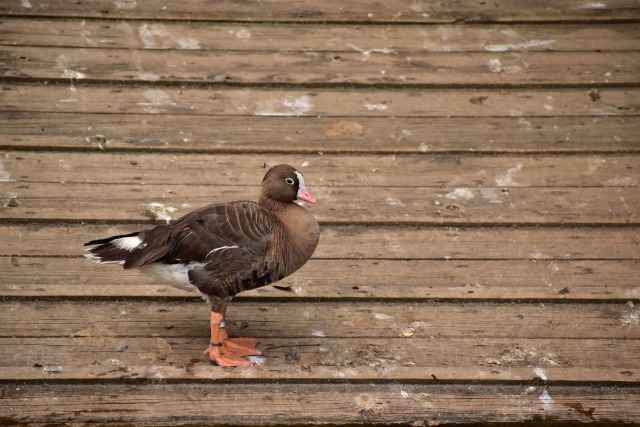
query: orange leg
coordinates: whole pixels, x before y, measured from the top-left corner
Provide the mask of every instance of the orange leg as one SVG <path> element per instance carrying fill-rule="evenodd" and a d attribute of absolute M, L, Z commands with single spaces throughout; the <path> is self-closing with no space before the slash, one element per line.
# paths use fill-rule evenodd
<path fill-rule="evenodd" d="M 224 314 L 219 313 L 212 311 L 211 316 L 211 339 L 210 346 L 202 353 L 209 355 L 210 360 L 220 366 L 245 366 L 252 365 L 252 362 L 244 358 L 246 356 L 261 355 L 261 352 L 256 349 L 257 340 L 249 338 L 237 338 L 233 339 L 229 338 L 224 326 Z"/>

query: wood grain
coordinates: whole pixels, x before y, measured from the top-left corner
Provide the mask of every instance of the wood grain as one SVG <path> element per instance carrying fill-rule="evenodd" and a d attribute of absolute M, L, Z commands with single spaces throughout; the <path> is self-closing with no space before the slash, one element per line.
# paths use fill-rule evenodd
<path fill-rule="evenodd" d="M 223 83 L 269 85 L 289 85 L 304 84 L 330 87 L 348 85 L 423 86 L 427 85 L 511 87 L 515 86 L 620 85 L 635 84 L 640 68 L 640 56 L 622 52 L 523 52 L 407 53 L 390 51 L 379 54 L 365 54 L 357 52 L 294 52 L 231 51 L 203 53 L 199 51 L 184 50 L 173 51 L 171 60 L 167 61 L 165 52 L 158 50 L 47 48 L 5 46 L 2 51 L 5 68 L 4 75 L 19 80 L 46 79 L 76 79 L 84 82 L 143 81 L 199 84 L 204 83 Z"/>
<path fill-rule="evenodd" d="M 328 186 L 314 188 L 315 197 L 325 201 L 310 208 L 319 221 L 336 224 L 480 225 L 518 224 L 527 226 L 555 224 L 594 225 L 631 225 L 640 223 L 637 207 L 640 203 L 640 187 L 555 187 L 551 188 L 525 187 L 501 189 L 450 186 L 434 188 L 380 187 L 369 186 L 345 188 Z M 221 186 L 212 191 L 210 187 L 199 185 L 147 185 L 125 184 L 111 185 L 43 183 L 33 186 L 10 182 L 5 185 L 8 193 L 8 208 L 0 212 L 0 220 L 77 221 L 140 221 L 147 219 L 178 218 L 196 208 L 213 203 L 256 199 L 258 190 L 244 186 Z"/>
<path fill-rule="evenodd" d="M 456 299 L 475 300 L 565 300 L 624 301 L 640 299 L 637 273 L 640 263 L 636 260 L 589 260 L 577 261 L 555 260 L 386 260 L 336 260 L 312 259 L 303 269 L 279 283 L 286 291 L 268 287 L 241 294 L 237 298 L 286 300 L 302 298 L 307 299 L 353 299 L 357 300 L 378 299 L 401 300 Z M 7 256 L 0 258 L 0 276 L 4 278 L 0 286 L 0 295 L 7 297 L 119 297 L 199 298 L 199 294 L 168 286 L 136 271 L 126 271 L 114 265 L 89 265 L 85 258 L 63 258 Z M 393 279 L 389 280 L 388 271 L 394 271 Z"/>
<path fill-rule="evenodd" d="M 391 155 L 387 156 L 337 155 L 260 155 L 249 161 L 244 154 L 230 155 L 130 153 L 125 154 L 108 152 L 98 153 L 20 152 L 4 152 L 3 165 L 7 179 L 14 179 L 21 184 L 52 183 L 79 184 L 89 183 L 99 185 L 109 184 L 170 185 L 177 182 L 186 185 L 204 185 L 215 187 L 208 193 L 214 193 L 216 188 L 231 185 L 257 189 L 266 168 L 281 163 L 291 164 L 303 171 L 307 185 L 312 190 L 318 187 L 354 188 L 371 186 L 382 187 L 445 187 L 449 186 L 493 188 L 552 187 L 631 187 L 640 185 L 640 154 L 597 155 L 587 154 L 568 157 L 553 155 L 519 156 L 515 155 L 492 156 L 466 155 Z M 99 170 L 109 170 L 108 174 L 95 174 Z"/>
<path fill-rule="evenodd" d="M 155 86 L 115 87 L 108 85 L 80 85 L 76 80 L 66 79 L 66 84 L 45 84 L 40 86 L 11 84 L 3 84 L 4 114 L 25 112 L 34 113 L 79 113 L 87 115 L 86 127 L 81 137 L 103 133 L 108 139 L 111 128 L 94 129 L 90 118 L 95 114 L 139 114 L 151 117 L 185 115 L 204 120 L 211 116 L 246 117 L 246 127 L 252 127 L 252 118 L 296 117 L 336 117 L 335 122 L 347 116 L 353 121 L 356 117 L 393 117 L 414 118 L 483 117 L 490 120 L 497 116 L 522 119 L 519 124 L 535 133 L 537 129 L 527 124 L 531 117 L 577 116 L 590 117 L 582 121 L 599 121 L 601 117 L 619 117 L 621 123 L 627 120 L 637 126 L 638 106 L 636 101 L 640 96 L 640 88 L 601 88 L 592 94 L 589 87 L 577 89 L 517 89 L 501 90 L 492 88 L 472 89 L 440 89 L 425 91 L 402 89 L 380 89 L 370 92 L 353 89 L 307 89 L 253 88 L 249 89 Z M 615 133 L 603 135 L 605 145 L 616 145 Z M 478 146 L 490 144 L 492 140 L 479 137 Z M 174 132 L 190 132 L 181 124 Z M 146 127 L 145 117 L 140 117 L 140 124 Z"/>
<path fill-rule="evenodd" d="M 631 0 L 609 0 L 606 5 L 601 3 L 585 3 L 580 0 L 563 0 L 554 2 L 554 8 L 549 8 L 546 2 L 529 3 L 525 9 L 518 0 L 451 3 L 442 1 L 419 3 L 407 0 L 391 3 L 381 2 L 375 3 L 365 0 L 352 1 L 347 5 L 343 2 L 335 0 L 327 1 L 319 8 L 315 5 L 286 0 L 265 4 L 259 1 L 248 1 L 240 3 L 232 1 L 219 1 L 213 6 L 205 0 L 198 0 L 187 3 L 174 1 L 159 4 L 151 0 L 126 0 L 116 3 L 106 0 L 95 1 L 89 4 L 81 3 L 71 5 L 61 0 L 55 0 L 40 4 L 35 2 L 28 7 L 18 3 L 3 4 L 0 8 L 0 14 L 39 17 L 61 17 L 125 19 L 177 20 L 225 22 L 229 21 L 248 22 L 331 22 L 335 25 L 344 22 L 355 22 L 365 24 L 371 22 L 382 22 L 392 24 L 400 24 L 405 22 L 426 23 L 554 22 L 635 21 L 640 12 L 637 3 Z"/>
<path fill-rule="evenodd" d="M 637 340 L 637 317 L 639 309 L 624 302 L 603 304 L 599 303 L 563 303 L 499 304 L 483 302 L 450 302 L 426 303 L 419 301 L 384 302 L 366 301 L 319 301 L 313 304 L 303 301 L 258 301 L 244 300 L 230 305 L 227 312 L 227 327 L 231 336 L 248 336 L 260 339 L 272 337 L 292 339 L 316 337 L 344 339 L 355 338 L 402 338 L 409 327 L 415 338 L 481 338 L 528 339 L 606 339 Z M 5 301 L 0 306 L 10 314 L 0 326 L 0 337 L 42 338 L 78 336 L 91 326 L 103 335 L 116 337 L 157 336 L 167 340 L 174 337 L 197 338 L 206 347 L 209 329 L 210 306 L 202 301 L 178 301 L 174 302 L 125 300 L 101 301 L 66 300 L 58 301 Z"/>
<path fill-rule="evenodd" d="M 640 246 L 640 237 L 635 226 L 621 227 L 475 227 L 468 228 L 448 227 L 384 226 L 355 225 L 336 226 L 321 226 L 321 240 L 313 258 L 330 259 L 368 259 L 485 260 L 636 260 Z M 4 224 L 0 229 L 0 256 L 36 256 L 79 257 L 84 253 L 83 243 L 93 239 L 132 232 L 144 228 L 138 223 L 104 225 L 88 224 L 30 223 L 26 224 Z"/>
<path fill-rule="evenodd" d="M 19 45 L 49 47 L 71 47 L 93 49 L 111 48 L 216 51 L 252 51 L 271 52 L 292 51 L 315 52 L 366 52 L 370 55 L 382 54 L 386 49 L 398 52 L 464 52 L 553 51 L 558 52 L 595 51 L 637 51 L 640 31 L 638 24 L 610 24 L 593 22 L 571 25 L 546 23 L 542 25 L 531 24 L 511 25 L 468 24 L 464 25 L 391 25 L 370 23 L 366 25 L 332 25 L 307 23 L 270 26 L 250 22 L 240 23 L 217 23 L 161 21 L 127 21 L 68 19 L 32 19 L 6 17 L 0 24 L 0 30 L 4 35 L 0 45 Z"/>
<path fill-rule="evenodd" d="M 638 382 L 637 374 L 640 368 L 635 360 L 626 356 L 639 350 L 637 340 L 563 339 L 491 338 L 352 338 L 348 339 L 304 338 L 291 339 L 269 338 L 260 341 L 260 347 L 265 353 L 262 363 L 250 369 L 224 370 L 211 365 L 200 353 L 207 340 L 203 338 L 120 337 L 94 327 L 80 331 L 78 336 L 57 338 L 4 338 L 0 349 L 4 362 L 0 372 L 3 378 L 14 380 L 25 378 L 30 381 L 51 379 L 107 381 L 119 380 L 124 382 L 157 379 L 160 374 L 166 380 L 179 380 L 190 383 L 206 380 L 231 381 L 239 384 L 256 376 L 268 381 L 305 381 L 328 378 L 344 381 L 378 381 L 382 380 L 431 382 L 438 381 L 477 381 L 530 382 L 543 374 L 547 381 L 580 384 L 585 374 L 604 382 L 628 386 Z M 21 361 L 13 357 L 17 352 L 22 355 Z"/>
<path fill-rule="evenodd" d="M 640 420 L 639 306 L 640 302 L 640 236 L 639 5 L 634 0 L 583 1 L 477 1 L 311 2 L 97 0 L 90 2 L 26 0 L 0 3 L 0 399 L 0 425 L 344 425 L 533 424 L 584 423 L 619 426 Z M 241 295 L 229 307 L 227 322 L 231 336 L 255 336 L 264 355 L 253 366 L 230 369 L 212 366 L 201 353 L 208 344 L 210 308 L 197 295 L 160 284 L 136 271 L 91 263 L 82 256 L 88 240 L 135 231 L 161 222 L 161 209 L 174 218 L 207 203 L 254 197 L 266 167 L 286 161 L 301 169 L 319 204 L 309 207 L 321 221 L 321 242 L 311 262 L 281 283 L 288 291 L 269 287 Z"/>
<path fill-rule="evenodd" d="M 180 153 L 277 153 L 281 155 L 330 153 L 395 154 L 466 154 L 485 153 L 498 154 L 640 153 L 638 118 L 630 116 L 512 117 L 350 117 L 318 117 L 208 116 L 203 120 L 202 116 L 177 114 L 167 115 L 93 113 L 88 120 L 84 113 L 17 112 L 7 112 L 6 132 L 0 132 L 0 149 L 51 149 L 56 150 L 136 152 L 140 154 L 157 151 Z M 457 114 L 471 114 L 472 103 L 467 107 L 455 100 L 460 109 Z M 487 95 L 477 95 L 466 100 L 478 100 Z M 145 156 L 137 156 L 138 163 Z M 495 109 L 494 114 L 505 114 Z M 444 114 L 449 110 L 443 105 Z"/>
<path fill-rule="evenodd" d="M 128 423 L 155 425 L 174 419 L 179 412 L 180 418 L 199 424 L 227 424 L 250 425 L 258 419 L 285 424 L 311 423 L 319 419 L 335 424 L 350 423 L 460 423 L 472 420 L 480 422 L 519 422 L 523 419 L 534 418 L 538 421 L 555 422 L 559 419 L 578 422 L 595 421 L 630 423 L 638 419 L 640 399 L 636 391 L 609 387 L 600 388 L 596 394 L 590 387 L 554 387 L 550 392 L 542 386 L 450 385 L 400 384 L 378 384 L 374 387 L 362 384 L 228 384 L 209 381 L 198 384 L 184 384 L 158 381 L 150 384 L 89 384 L 81 386 L 76 384 L 27 384 L 7 389 L 3 403 L 7 408 L 5 420 L 12 423 L 28 423 L 45 418 L 48 422 L 61 424 L 70 419 L 81 422 L 121 424 Z M 515 406 L 519 408 L 518 413 L 508 410 Z"/>

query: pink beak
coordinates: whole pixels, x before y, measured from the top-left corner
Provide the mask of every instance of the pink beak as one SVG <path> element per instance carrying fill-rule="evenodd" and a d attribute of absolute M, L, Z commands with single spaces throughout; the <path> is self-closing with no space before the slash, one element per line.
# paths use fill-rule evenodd
<path fill-rule="evenodd" d="M 300 187 L 296 197 L 300 200 L 302 200 L 313 204 L 317 201 L 305 187 Z"/>

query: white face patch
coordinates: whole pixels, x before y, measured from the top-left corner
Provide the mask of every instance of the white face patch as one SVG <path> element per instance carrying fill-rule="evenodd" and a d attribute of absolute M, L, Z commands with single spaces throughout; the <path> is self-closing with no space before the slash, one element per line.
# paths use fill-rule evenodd
<path fill-rule="evenodd" d="M 306 188 L 306 184 L 305 186 L 303 175 L 298 170 L 294 170 L 294 174 L 295 172 L 297 179 L 298 177 L 299 184 L 299 188 Z"/>
<path fill-rule="evenodd" d="M 110 243 L 115 246 L 121 249 L 126 250 L 130 252 L 137 248 L 142 242 L 140 238 L 136 236 L 132 236 L 128 237 L 124 237 L 112 240 Z"/>

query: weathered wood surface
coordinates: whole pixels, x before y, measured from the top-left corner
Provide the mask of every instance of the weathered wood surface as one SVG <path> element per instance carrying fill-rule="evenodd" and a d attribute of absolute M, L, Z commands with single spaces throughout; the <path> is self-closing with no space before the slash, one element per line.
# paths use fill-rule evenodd
<path fill-rule="evenodd" d="M 463 52 L 552 51 L 556 52 L 639 51 L 640 29 L 639 24 L 598 24 L 591 22 L 581 25 L 552 24 L 536 25 L 480 25 L 476 24 L 427 26 L 423 25 L 403 25 L 393 26 L 381 24 L 335 26 L 328 32 L 326 24 L 283 24 L 276 26 L 268 26 L 252 23 L 219 23 L 213 26 L 209 23 L 189 22 L 120 21 L 96 20 L 36 20 L 25 18 L 5 18 L 0 24 L 0 31 L 3 35 L 0 45 L 12 46 L 71 47 L 94 49 L 122 48 L 137 49 L 170 49 L 203 51 L 320 52 L 363 52 L 367 55 L 401 52 Z"/>
<path fill-rule="evenodd" d="M 450 154 L 473 153 L 527 153 L 538 154 L 561 153 L 640 153 L 638 117 L 602 116 L 538 117 L 534 116 L 518 117 L 390 117 L 382 119 L 375 117 L 321 117 L 205 116 L 177 114 L 166 115 L 93 113 L 88 120 L 84 113 L 12 112 L 4 112 L 7 117 L 6 127 L 0 131 L 0 149 L 40 149 L 91 151 L 131 151 L 147 153 L 151 150 L 173 152 L 226 153 L 265 152 L 291 155 L 297 153 L 399 153 L 414 154 L 435 153 Z M 485 95 L 469 97 L 476 100 Z M 499 116 L 506 112 L 493 111 Z"/>
<path fill-rule="evenodd" d="M 64 0 L 14 2 L 0 5 L 0 14 L 39 17 L 65 17 L 124 19 L 211 21 L 278 22 L 330 22 L 336 24 L 343 22 L 356 22 L 360 23 L 383 22 L 390 24 L 408 22 L 424 23 L 523 22 L 637 21 L 640 11 L 638 4 L 632 0 L 609 0 L 606 4 L 579 0 L 554 1 L 552 8 L 546 1 L 530 1 L 525 8 L 519 0 L 502 1 L 490 0 L 478 2 L 416 2 L 412 0 L 389 2 L 371 2 L 367 0 L 352 1 L 347 4 L 339 0 L 325 1 L 320 8 L 317 4 L 290 0 L 266 3 L 258 1 L 237 2 L 233 1 L 219 1 L 213 5 L 205 0 L 198 0 L 187 3 L 175 0 L 158 3 L 152 0 L 123 0 L 114 2 L 106 0 L 70 4 Z"/>
<path fill-rule="evenodd" d="M 319 221 L 333 224 L 384 223 L 396 224 L 493 225 L 505 224 L 522 225 L 568 224 L 583 225 L 624 225 L 639 224 L 640 188 L 636 186 L 580 188 L 573 187 L 533 188 L 471 188 L 452 186 L 437 188 L 420 187 L 416 188 L 363 186 L 350 188 L 330 187 L 317 187 L 314 192 L 328 203 L 311 208 Z M 61 220 L 86 221 L 162 219 L 178 218 L 197 207 L 204 206 L 212 202 L 211 187 L 199 185 L 113 185 L 42 183 L 32 186 L 19 183 L 7 183 L 7 208 L 0 212 L 0 219 L 50 221 Z M 257 199 L 257 190 L 243 186 L 219 186 L 215 192 L 216 202 Z"/>
<path fill-rule="evenodd" d="M 314 254 L 314 258 L 325 259 L 370 259 L 479 260 L 637 260 L 640 237 L 637 226 L 605 227 L 473 227 L 465 228 L 413 226 L 327 225 L 321 228 L 321 243 Z M 108 225 L 73 223 L 69 224 L 47 223 L 5 224 L 0 229 L 0 256 L 37 256 L 79 257 L 84 253 L 83 242 L 105 236 L 128 233 L 143 228 L 139 223 Z M 150 222 L 147 218 L 144 223 L 147 227 Z"/>
<path fill-rule="evenodd" d="M 262 384 L 227 384 L 208 381 L 196 384 L 157 381 L 146 384 L 127 384 L 81 385 L 55 382 L 45 390 L 38 384 L 24 384 L 7 390 L 1 403 L 6 409 L 3 421 L 10 423 L 28 423 L 34 419 L 46 419 L 49 423 L 62 424 L 73 418 L 74 422 L 154 425 L 185 420 L 193 424 L 254 425 L 258 419 L 261 425 L 309 424 L 321 419 L 327 423 L 341 425 L 345 423 L 370 424 L 384 423 L 404 425 L 434 423 L 485 422 L 521 422 L 531 419 L 555 423 L 559 421 L 632 423 L 638 420 L 640 397 L 635 390 L 613 387 L 592 388 L 559 386 L 549 390 L 542 386 L 471 385 L 375 384 L 340 384 L 290 383 L 268 385 Z"/>
<path fill-rule="evenodd" d="M 281 282 L 286 291 L 269 287 L 245 293 L 236 298 L 297 299 L 301 298 L 352 299 L 427 300 L 431 299 L 500 300 L 587 300 L 610 301 L 640 298 L 640 290 L 637 276 L 640 266 L 639 260 L 589 260 L 578 261 L 552 260 L 405 260 L 313 259 L 304 269 Z M 198 294 L 192 293 L 159 283 L 148 276 L 111 266 L 88 266 L 85 258 L 26 257 L 13 255 L 0 258 L 0 274 L 4 279 L 0 286 L 0 297 L 128 297 L 199 298 Z M 389 281 L 388 271 L 394 271 L 394 279 Z M 347 283 L 336 289 L 336 283 Z"/>
<path fill-rule="evenodd" d="M 257 367 L 271 379 L 287 380 L 321 378 L 368 380 L 433 380 L 432 373 L 438 379 L 501 379 L 505 381 L 525 381 L 540 377 L 545 380 L 581 383 L 586 380 L 578 375 L 588 369 L 598 373 L 600 382 L 609 373 L 608 382 L 637 383 L 638 360 L 632 356 L 640 344 L 629 325 L 639 310 L 625 305 L 577 304 L 570 306 L 505 304 L 496 306 L 492 304 L 413 304 L 406 302 L 391 304 L 352 303 L 350 309 L 334 302 L 319 303 L 311 307 L 303 302 L 288 303 L 286 311 L 276 302 L 236 304 L 229 314 L 229 334 L 261 335 L 260 347 L 264 352 Z M 208 344 L 206 335 L 208 307 L 202 302 L 172 304 L 141 302 L 102 303 L 26 302 L 3 304 L 10 316 L 0 332 L 5 339 L 0 349 L 4 362 L 0 371 L 18 380 L 14 368 L 33 380 L 47 377 L 76 378 L 78 368 L 91 379 L 127 378 L 152 379 L 156 370 L 176 379 L 182 374 L 188 379 L 249 379 L 262 376 L 251 368 L 238 370 L 212 369 L 200 352 Z M 145 361 L 157 367 L 144 371 Z M 405 309 L 401 315 L 395 307 L 401 304 Z M 581 339 L 571 339 L 576 331 L 580 332 Z M 405 338 L 408 330 L 414 335 Z M 139 330 L 147 336 L 141 339 Z"/>
<path fill-rule="evenodd" d="M 97 152 L 92 154 L 68 152 L 27 152 L 7 152 L 1 161 L 5 172 L 5 179 L 25 184 L 48 183 L 114 185 L 167 185 L 168 182 L 178 182 L 182 185 L 212 186 L 210 193 L 224 193 L 225 186 L 246 186 L 248 191 L 258 192 L 258 185 L 265 168 L 283 161 L 304 170 L 306 180 L 314 183 L 313 189 L 322 192 L 322 187 L 356 188 L 371 186 L 392 188 L 405 187 L 429 187 L 444 188 L 450 186 L 491 188 L 558 187 L 632 187 L 640 185 L 640 154 L 595 155 L 588 153 L 569 157 L 554 155 L 517 156 L 439 155 L 374 155 L 301 155 L 263 154 L 249 160 L 246 155 L 223 154 L 211 155 L 182 153 L 178 154 Z M 109 174 L 95 174 L 99 170 L 109 171 Z"/>
<path fill-rule="evenodd" d="M 20 80 L 73 78 L 84 82 L 135 81 L 167 81 L 178 83 L 290 84 L 363 85 L 425 85 L 470 86 L 483 85 L 501 87 L 528 85 L 571 85 L 634 84 L 640 71 L 640 55 L 627 52 L 556 52 L 426 53 L 416 52 L 406 53 L 390 51 L 382 54 L 365 54 L 357 52 L 277 52 L 231 51 L 204 53 L 197 50 L 173 51 L 171 59 L 167 60 L 166 53 L 158 50 L 50 48 L 5 46 L 2 53 L 5 66 L 4 75 Z"/>
<path fill-rule="evenodd" d="M 636 422 L 640 417 L 639 315 L 640 293 L 640 204 L 639 37 L 640 7 L 635 1 L 478 2 L 325 2 L 320 6 L 297 2 L 162 2 L 122 0 L 77 3 L 25 0 L 0 5 L 0 284 L 0 424 L 56 425 L 72 423 L 158 425 L 163 424 L 428 424 L 471 422 Z M 285 161 L 300 167 L 319 203 L 311 208 L 322 223 L 321 243 L 311 262 L 281 284 L 290 290 L 261 289 L 239 296 L 229 308 L 229 332 L 258 338 L 264 354 L 253 367 L 234 369 L 212 367 L 200 353 L 207 344 L 208 307 L 196 296 L 115 266 L 96 266 L 83 258 L 83 242 L 160 223 L 162 212 L 175 218 L 200 205 L 239 198 L 254 198 L 265 167 Z"/>
<path fill-rule="evenodd" d="M 579 89 L 515 89 L 505 90 L 491 89 L 438 89 L 426 91 L 382 88 L 371 92 L 355 89 L 322 89 L 242 88 L 176 87 L 159 85 L 126 87 L 114 87 L 110 85 L 81 85 L 68 77 L 65 84 L 46 84 L 39 86 L 24 84 L 3 84 L 3 112 L 7 114 L 24 112 L 39 113 L 123 114 L 156 115 L 189 115 L 203 119 L 210 116 L 284 117 L 337 117 L 334 122 L 346 117 L 414 117 L 418 118 L 445 117 L 482 117 L 489 120 L 495 116 L 519 118 L 521 127 L 526 128 L 528 117 L 583 116 L 582 120 L 598 121 L 602 116 L 618 116 L 620 122 L 631 121 L 637 126 L 639 89 L 608 87 L 591 91 L 590 87 Z M 607 138 L 605 142 L 615 145 L 616 140 Z M 92 126 L 88 116 L 87 128 Z M 188 128 L 178 130 L 189 133 Z M 531 126 L 533 133 L 538 129 Z"/>

